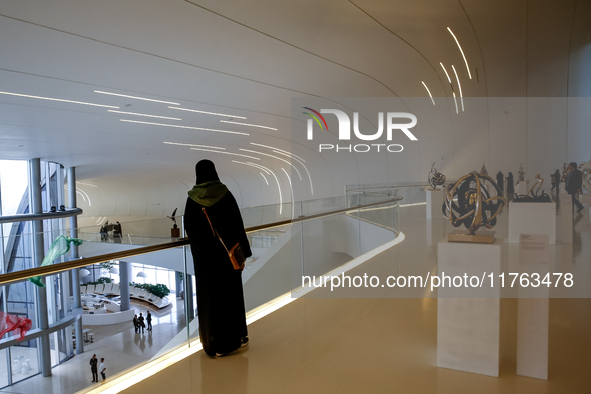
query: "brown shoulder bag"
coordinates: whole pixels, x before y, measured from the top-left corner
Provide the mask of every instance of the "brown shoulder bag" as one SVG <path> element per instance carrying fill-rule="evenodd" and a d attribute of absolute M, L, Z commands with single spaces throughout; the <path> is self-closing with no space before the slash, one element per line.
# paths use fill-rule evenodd
<path fill-rule="evenodd" d="M 240 270 L 241 272 L 244 268 L 246 259 L 243 252 L 239 242 L 236 243 L 232 248 L 228 250 L 228 249 L 216 229 L 215 230 L 207 213 L 204 206 L 202 209 L 208 221 L 213 232 L 214 236 L 218 238 L 226 250 L 230 259 L 235 270 Z"/>

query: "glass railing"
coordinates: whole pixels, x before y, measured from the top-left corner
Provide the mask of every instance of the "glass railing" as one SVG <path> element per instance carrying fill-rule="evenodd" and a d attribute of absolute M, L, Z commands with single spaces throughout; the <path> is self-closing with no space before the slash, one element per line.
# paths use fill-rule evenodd
<path fill-rule="evenodd" d="M 83 259 L 65 262 L 68 256 L 59 259 L 51 266 L 55 271 L 68 264 L 77 264 L 76 268 L 53 273 L 44 277 L 45 288 L 41 288 L 26 279 L 6 284 L 7 273 L 26 275 L 32 267 L 31 254 L 35 234 L 24 234 L 5 240 L 5 244 L 17 245 L 11 264 L 0 277 L 0 311 L 21 319 L 31 319 L 31 327 L 22 341 L 16 339 L 14 331 L 7 332 L 0 341 L 0 388 L 14 384 L 16 392 L 37 392 L 48 385 L 61 388 L 61 393 L 73 393 L 83 390 L 92 390 L 93 385 L 88 363 L 93 354 L 106 360 L 108 383 L 97 387 L 98 392 L 117 382 L 119 377 L 192 346 L 198 346 L 199 334 L 191 251 L 185 240 L 171 244 L 171 238 L 161 237 L 160 244 L 134 249 L 141 244 L 119 245 L 102 243 L 81 228 L 78 235 L 85 241 L 79 249 Z M 337 198 L 302 202 L 294 205 L 295 217 L 267 213 L 278 207 L 243 210 L 244 217 L 250 214 L 250 223 L 265 223 L 270 227 L 247 232 L 254 256 L 247 261 L 242 275 L 247 316 L 252 316 L 278 297 L 287 296 L 301 285 L 302 275 L 320 275 L 340 267 L 376 247 L 396 239 L 399 234 L 398 206 L 399 198 L 396 190 L 392 189 L 378 193 L 357 193 Z M 105 256 L 111 248 L 127 248 L 129 254 L 140 249 L 159 248 L 163 250 L 118 258 L 114 255 Z M 46 248 L 59 234 L 69 236 L 69 229 L 42 233 Z M 136 332 L 132 323 L 133 317 L 141 313 L 146 327 Z M 78 272 L 80 301 L 78 309 L 75 297 L 74 272 Z M 82 322 L 81 336 L 76 337 L 75 321 L 81 316 Z M 148 330 L 145 318 L 149 310 L 151 317 L 152 330 Z M 149 244 L 149 234 L 132 236 L 147 238 L 142 242 Z M 41 375 L 52 372 L 51 383 Z M 97 264 L 83 264 L 92 257 Z M 160 223 L 170 228 L 171 221 Z M 123 233 L 129 224 L 122 223 Z"/>

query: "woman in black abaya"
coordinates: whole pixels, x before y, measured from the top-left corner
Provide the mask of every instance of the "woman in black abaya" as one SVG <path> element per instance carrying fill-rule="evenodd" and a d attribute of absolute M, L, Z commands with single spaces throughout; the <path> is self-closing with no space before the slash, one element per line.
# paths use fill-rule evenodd
<path fill-rule="evenodd" d="M 243 221 L 236 201 L 231 192 L 220 181 L 213 162 L 201 159 L 196 166 L 196 184 L 189 193 L 185 209 L 185 229 L 190 241 L 195 270 L 198 314 L 200 338 L 206 353 L 211 356 L 226 354 L 246 345 L 248 342 L 241 271 L 234 269 L 224 246 L 214 235 L 202 208 L 205 207 L 213 226 L 217 231 L 228 248 L 239 242 L 245 257 L 250 257 L 252 253 L 244 228 Z"/>

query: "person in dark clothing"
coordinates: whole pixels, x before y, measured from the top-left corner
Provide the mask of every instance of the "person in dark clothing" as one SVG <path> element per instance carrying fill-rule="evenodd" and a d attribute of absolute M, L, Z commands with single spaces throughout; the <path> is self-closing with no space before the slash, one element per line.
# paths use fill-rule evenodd
<path fill-rule="evenodd" d="M 90 361 L 91 370 L 93 377 L 92 383 L 93 382 L 98 382 L 98 365 L 97 367 L 98 360 L 95 353 L 93 355 Z"/>
<path fill-rule="evenodd" d="M 507 182 L 507 198 L 512 200 L 514 195 L 514 184 L 513 175 L 510 171 L 508 174 L 508 177 L 506 178 Z"/>
<path fill-rule="evenodd" d="M 152 326 L 151 321 L 152 323 L 152 317 L 150 311 L 147 311 L 146 321 L 147 323 L 147 330 L 150 331 L 152 330 Z"/>
<path fill-rule="evenodd" d="M 114 243 L 122 243 L 122 231 L 121 224 L 117 221 L 115 225 L 113 227 L 113 231 Z"/>
<path fill-rule="evenodd" d="M 134 329 L 137 334 L 138 330 L 139 327 L 137 314 L 135 315 L 134 316 L 133 321 Z"/>
<path fill-rule="evenodd" d="M 138 333 L 141 327 L 141 332 L 144 333 L 145 324 L 144 322 L 144 318 L 141 312 L 138 318 Z"/>
<path fill-rule="evenodd" d="M 196 277 L 196 286 L 200 339 L 208 356 L 224 355 L 248 344 L 248 333 L 246 323 L 241 270 L 235 270 L 222 243 L 215 237 L 202 208 L 205 208 L 213 226 L 217 231 L 228 248 L 239 242 L 245 257 L 250 257 L 252 253 L 244 228 L 243 221 L 235 198 L 225 185 L 220 182 L 214 163 L 208 160 L 201 160 L 196 166 L 196 184 L 189 193 L 185 209 L 185 229 L 191 245 Z"/>
<path fill-rule="evenodd" d="M 559 193 L 559 188 L 561 180 L 561 175 L 559 170 L 557 168 L 553 176 L 555 184 L 553 184 L 552 190 L 553 190 L 555 186 L 557 193 Z"/>
<path fill-rule="evenodd" d="M 572 161 L 569 165 L 570 171 L 566 181 L 565 190 L 572 196 L 573 208 L 576 204 L 578 214 L 580 213 L 584 208 L 577 198 L 577 193 L 581 193 L 582 183 L 582 172 L 577 169 L 577 163 Z"/>
<path fill-rule="evenodd" d="M 499 171 L 496 176 L 496 180 L 497 184 L 502 192 L 504 191 L 504 176 L 502 172 L 500 171 Z"/>

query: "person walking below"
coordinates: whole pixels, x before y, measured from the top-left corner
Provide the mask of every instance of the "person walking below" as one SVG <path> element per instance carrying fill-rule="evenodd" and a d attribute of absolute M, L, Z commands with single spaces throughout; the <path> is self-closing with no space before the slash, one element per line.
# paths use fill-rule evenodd
<path fill-rule="evenodd" d="M 100 372 L 102 377 L 103 382 L 106 378 L 106 367 L 104 362 L 104 358 L 101 358 L 100 368 Z"/>
<path fill-rule="evenodd" d="M 133 320 L 134 329 L 137 334 L 138 331 L 138 319 L 137 314 L 135 314 Z"/>
<path fill-rule="evenodd" d="M 147 323 L 147 330 L 150 331 L 152 330 L 152 326 L 151 321 L 152 323 L 152 317 L 150 311 L 147 311 L 146 321 Z"/>
<path fill-rule="evenodd" d="M 141 312 L 138 318 L 138 333 L 141 328 L 141 332 L 144 333 L 145 324 L 144 322 L 144 318 Z"/>
<path fill-rule="evenodd" d="M 210 356 L 225 355 L 247 345 L 248 341 L 241 270 L 235 270 L 225 248 L 212 230 L 213 226 L 228 249 L 239 243 L 245 257 L 250 257 L 252 253 L 245 231 L 239 207 L 233 195 L 219 179 L 214 163 L 208 160 L 200 160 L 196 166 L 196 184 L 188 194 L 185 210 L 185 220 L 186 232 L 190 242 L 195 271 L 200 339 L 205 352 Z M 204 207 L 211 222 L 211 227 L 205 212 Z"/>
<path fill-rule="evenodd" d="M 91 371 L 93 378 L 92 382 L 98 382 L 98 374 L 97 367 L 98 359 L 96 358 L 96 354 L 93 354 L 92 358 L 90 360 Z"/>
<path fill-rule="evenodd" d="M 568 176 L 566 182 L 565 190 L 572 196 L 573 210 L 576 204 L 578 214 L 584 209 L 583 204 L 580 203 L 577 197 L 577 193 L 581 193 L 582 183 L 582 172 L 577 169 L 577 163 L 572 161 L 569 166 L 570 171 Z"/>

